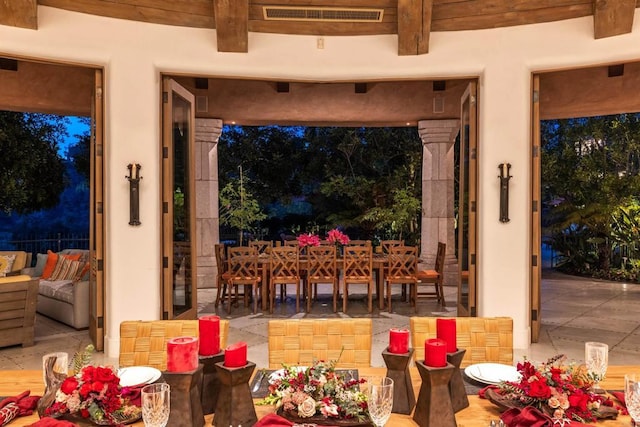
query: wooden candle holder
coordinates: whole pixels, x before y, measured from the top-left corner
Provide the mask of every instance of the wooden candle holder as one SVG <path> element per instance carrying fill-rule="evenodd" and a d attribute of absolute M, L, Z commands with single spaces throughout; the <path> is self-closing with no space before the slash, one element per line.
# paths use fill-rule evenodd
<path fill-rule="evenodd" d="M 461 371 L 460 368 L 466 349 L 459 349 L 455 352 L 451 353 L 447 353 L 447 361 L 455 367 L 449 383 L 449 389 L 454 413 L 455 413 L 469 406 L 469 400 L 465 389 Z"/>
<path fill-rule="evenodd" d="M 431 367 L 427 366 L 421 361 L 416 361 L 416 365 L 421 376 L 422 382 L 413 417 L 413 420 L 421 427 L 448 427 L 457 426 L 448 387 L 454 368 L 453 364 L 448 364 L 444 367 Z"/>
<path fill-rule="evenodd" d="M 203 374 L 201 392 L 201 402 L 204 414 L 210 414 L 214 412 L 220 392 L 221 384 L 214 364 L 224 361 L 224 351 L 222 351 L 217 354 L 209 356 L 199 356 L 199 362 L 203 367 Z"/>
<path fill-rule="evenodd" d="M 171 411 L 167 425 L 174 427 L 203 427 L 205 423 L 204 415 L 202 407 L 200 391 L 202 384 L 203 370 L 203 366 L 199 364 L 198 368 L 193 371 L 181 373 L 164 371 L 162 374 L 164 379 L 171 387 L 170 398 Z"/>
<path fill-rule="evenodd" d="M 414 351 L 411 347 L 407 353 L 401 354 L 391 353 L 386 349 L 381 353 L 387 367 L 387 371 L 386 376 L 392 379 L 394 383 L 393 403 L 392 412 L 402 414 L 410 414 L 416 403 L 416 401 L 409 369 L 409 365 Z"/>
<path fill-rule="evenodd" d="M 258 421 L 249 385 L 249 381 L 256 365 L 252 362 L 248 362 L 244 367 L 232 368 L 224 366 L 224 362 L 217 362 L 215 366 L 221 386 L 215 410 L 213 422 L 213 426 L 221 427 L 236 426 L 252 426 Z"/>

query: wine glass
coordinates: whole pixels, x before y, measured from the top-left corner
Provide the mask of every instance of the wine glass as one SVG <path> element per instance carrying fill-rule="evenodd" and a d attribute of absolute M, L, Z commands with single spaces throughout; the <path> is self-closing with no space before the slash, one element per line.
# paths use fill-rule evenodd
<path fill-rule="evenodd" d="M 640 423 L 640 374 L 625 374 L 625 386 L 624 390 L 626 407 L 630 416 L 636 424 Z"/>
<path fill-rule="evenodd" d="M 394 383 L 392 379 L 387 377 L 382 377 L 378 378 L 370 378 L 367 390 L 368 409 L 370 417 L 376 427 L 383 427 L 390 417 L 393 405 L 393 391 Z"/>
<path fill-rule="evenodd" d="M 585 361 L 587 369 L 594 377 L 595 381 L 593 386 L 593 390 L 596 391 L 600 390 L 599 383 L 605 376 L 608 365 L 608 345 L 600 342 L 585 342 Z"/>
<path fill-rule="evenodd" d="M 169 418 L 170 408 L 170 386 L 165 383 L 154 383 L 146 386 L 142 388 L 141 392 L 142 412 L 142 416 L 145 427 L 166 427 Z"/>

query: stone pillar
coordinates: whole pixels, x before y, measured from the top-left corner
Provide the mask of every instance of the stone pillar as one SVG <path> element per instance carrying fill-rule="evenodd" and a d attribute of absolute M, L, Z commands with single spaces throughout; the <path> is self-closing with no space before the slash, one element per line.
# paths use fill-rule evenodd
<path fill-rule="evenodd" d="M 457 286 L 458 266 L 455 250 L 454 181 L 454 142 L 459 132 L 460 120 L 423 120 L 418 122 L 418 131 L 423 143 L 422 198 L 421 245 L 421 257 L 427 268 L 434 268 L 437 249 L 438 241 L 446 242 L 445 272 L 445 285 Z"/>
<path fill-rule="evenodd" d="M 216 285 L 217 267 L 214 249 L 214 245 L 219 242 L 219 215 L 218 194 L 219 190 L 218 171 L 218 159 L 217 144 L 222 131 L 223 122 L 219 119 L 211 119 L 197 118 L 195 122 L 195 177 L 196 199 L 197 273 L 197 288 L 212 288 Z"/>

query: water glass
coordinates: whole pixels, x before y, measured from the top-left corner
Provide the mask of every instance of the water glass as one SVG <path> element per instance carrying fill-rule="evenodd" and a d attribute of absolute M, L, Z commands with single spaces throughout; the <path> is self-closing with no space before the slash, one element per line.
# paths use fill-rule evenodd
<path fill-rule="evenodd" d="M 599 383 L 605 376 L 608 365 L 608 345 L 600 342 L 585 342 L 585 361 L 587 369 L 595 378 L 595 382 L 593 386 L 594 390 L 599 390 Z"/>
<path fill-rule="evenodd" d="M 42 356 L 42 364 L 43 380 L 45 384 L 47 384 L 46 371 L 46 367 L 50 359 L 55 358 L 55 362 L 53 366 L 53 373 L 68 375 L 69 362 L 69 358 L 68 353 L 64 352 L 52 352 Z"/>
<path fill-rule="evenodd" d="M 376 427 L 383 427 L 390 417 L 393 405 L 393 390 L 394 384 L 392 379 L 387 377 L 381 377 L 379 378 L 372 378 L 368 380 L 367 395 L 369 416 Z"/>
<path fill-rule="evenodd" d="M 168 422 L 170 411 L 170 386 L 165 383 L 155 383 L 143 387 L 141 391 L 142 416 L 145 427 L 165 427 Z"/>
<path fill-rule="evenodd" d="M 640 374 L 625 374 L 625 386 L 624 390 L 626 407 L 630 416 L 636 424 L 640 423 Z"/>

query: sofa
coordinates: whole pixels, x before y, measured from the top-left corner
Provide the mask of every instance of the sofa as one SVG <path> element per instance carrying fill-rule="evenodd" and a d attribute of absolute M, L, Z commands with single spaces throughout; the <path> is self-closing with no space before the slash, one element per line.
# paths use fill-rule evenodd
<path fill-rule="evenodd" d="M 0 277 L 7 276 L 18 275 L 22 274 L 22 270 L 30 266 L 32 254 L 24 251 L 0 251 L 0 271 Z M 6 272 L 1 268 L 4 264 L 9 267 Z"/>
<path fill-rule="evenodd" d="M 36 300 L 38 296 L 38 281 L 26 275 L 4 277 L 0 278 L 0 347 L 20 344 L 24 347 L 33 346 L 34 342 L 35 314 Z"/>

